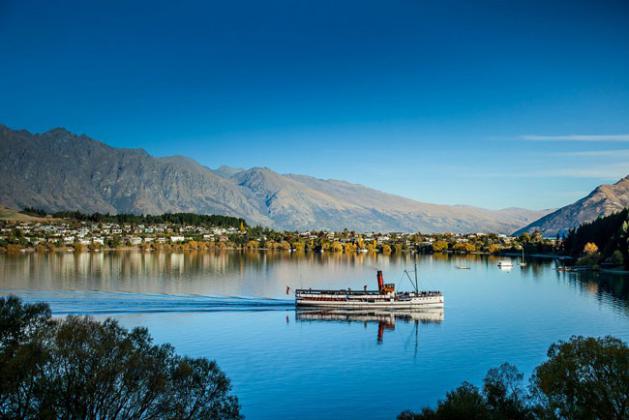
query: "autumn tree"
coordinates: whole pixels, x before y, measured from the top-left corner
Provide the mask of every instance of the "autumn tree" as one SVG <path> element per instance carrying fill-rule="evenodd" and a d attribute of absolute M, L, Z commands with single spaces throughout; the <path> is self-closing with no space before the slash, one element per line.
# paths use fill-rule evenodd
<path fill-rule="evenodd" d="M 333 252 L 338 253 L 342 253 L 343 251 L 343 246 L 340 242 L 336 241 L 332 243 L 331 248 Z"/>
<path fill-rule="evenodd" d="M 432 247 L 433 252 L 438 253 L 447 251 L 448 247 L 448 243 L 446 241 L 442 240 L 438 240 L 438 241 L 433 242 Z"/>
<path fill-rule="evenodd" d="M 497 244 L 489 244 L 487 248 L 487 252 L 491 254 L 498 254 L 502 249 L 501 245 Z"/>
<path fill-rule="evenodd" d="M 592 255 L 597 253 L 598 251 L 598 247 L 595 243 L 591 242 L 587 242 L 589 243 L 586 243 L 583 249 L 583 253 L 587 255 Z"/>

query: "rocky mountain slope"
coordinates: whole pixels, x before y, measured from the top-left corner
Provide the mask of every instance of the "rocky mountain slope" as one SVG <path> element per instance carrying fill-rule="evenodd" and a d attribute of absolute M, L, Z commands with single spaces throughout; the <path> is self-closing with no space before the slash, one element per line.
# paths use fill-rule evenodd
<path fill-rule="evenodd" d="M 571 204 L 561 208 L 545 216 L 521 229 L 516 232 L 518 235 L 524 232 L 530 232 L 536 230 L 540 230 L 545 236 L 553 236 L 566 233 L 570 228 L 574 228 L 584 223 L 590 222 L 601 216 L 606 216 L 620 211 L 629 206 L 629 175 L 612 185 L 600 185 L 585 197 Z"/>
<path fill-rule="evenodd" d="M 41 134 L 32 134 L 26 130 L 16 131 L 0 125 L 0 203 L 13 208 L 34 207 L 50 211 L 75 210 L 94 212 L 159 214 L 166 212 L 194 212 L 204 214 L 222 214 L 243 217 L 251 223 L 282 229 L 349 229 L 361 231 L 411 231 L 434 232 L 438 231 L 471 232 L 480 231 L 511 232 L 542 216 L 546 212 L 519 209 L 489 210 L 467 206 L 452 206 L 423 203 L 343 181 L 318 179 L 301 175 L 283 175 L 266 168 L 239 169 L 224 167 L 212 170 L 184 157 L 156 158 L 139 149 L 114 148 L 83 135 L 77 136 L 63 129 L 54 129 Z"/>

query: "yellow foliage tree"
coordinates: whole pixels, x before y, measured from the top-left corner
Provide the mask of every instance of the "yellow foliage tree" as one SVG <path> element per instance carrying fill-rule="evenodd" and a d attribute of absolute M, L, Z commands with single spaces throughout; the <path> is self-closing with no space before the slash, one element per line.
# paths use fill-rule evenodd
<path fill-rule="evenodd" d="M 474 244 L 467 242 L 459 242 L 454 245 L 453 248 L 454 251 L 465 253 L 475 252 L 476 248 Z"/>
<path fill-rule="evenodd" d="M 437 253 L 446 251 L 448 248 L 448 244 L 447 242 L 442 240 L 437 240 L 439 241 L 435 241 L 432 245 L 433 252 Z"/>
<path fill-rule="evenodd" d="M 583 251 L 586 255 L 592 255 L 597 253 L 598 251 L 598 247 L 595 243 L 591 242 L 589 242 L 585 244 Z"/>
<path fill-rule="evenodd" d="M 18 244 L 8 244 L 6 247 L 7 252 L 10 253 L 19 253 L 24 248 Z"/>
<path fill-rule="evenodd" d="M 347 254 L 354 254 L 356 251 L 356 247 L 354 244 L 347 242 L 349 243 L 345 243 L 344 248 L 344 252 Z"/>
<path fill-rule="evenodd" d="M 498 244 L 490 244 L 488 247 L 488 252 L 491 254 L 496 254 L 501 251 L 502 247 Z"/>
<path fill-rule="evenodd" d="M 258 249 L 259 247 L 259 242 L 256 240 L 249 240 L 246 245 L 246 248 L 251 249 Z"/>
<path fill-rule="evenodd" d="M 305 250 L 305 243 L 301 241 L 297 241 L 292 244 L 292 248 L 297 252 L 299 253 L 303 253 Z"/>
<path fill-rule="evenodd" d="M 332 251 L 335 252 L 339 252 L 339 253 L 343 252 L 343 245 L 339 242 L 335 241 L 332 245 Z"/>

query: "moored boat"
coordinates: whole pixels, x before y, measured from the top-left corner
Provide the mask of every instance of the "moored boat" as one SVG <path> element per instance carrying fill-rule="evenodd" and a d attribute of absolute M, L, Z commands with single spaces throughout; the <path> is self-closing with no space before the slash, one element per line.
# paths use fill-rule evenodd
<path fill-rule="evenodd" d="M 393 283 L 384 283 L 382 271 L 378 270 L 377 274 L 378 290 L 372 290 L 354 291 L 350 289 L 331 290 L 299 289 L 295 290 L 295 297 L 296 305 L 302 307 L 318 307 L 364 309 L 371 308 L 408 309 L 421 308 L 440 308 L 444 306 L 444 295 L 439 291 L 422 291 L 418 290 L 417 273 L 417 268 L 415 264 L 415 282 L 405 270 L 405 272 L 414 287 L 414 291 L 397 292 Z"/>

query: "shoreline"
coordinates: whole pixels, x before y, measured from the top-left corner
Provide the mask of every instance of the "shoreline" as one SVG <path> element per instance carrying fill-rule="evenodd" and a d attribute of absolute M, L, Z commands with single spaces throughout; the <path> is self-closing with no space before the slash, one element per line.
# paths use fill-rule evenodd
<path fill-rule="evenodd" d="M 122 246 L 113 248 L 109 247 L 102 247 L 91 249 L 84 245 L 82 249 L 76 249 L 72 246 L 52 247 L 21 247 L 10 250 L 0 246 L 0 254 L 51 253 L 70 253 L 81 254 L 86 253 L 95 254 L 103 252 L 144 252 L 148 253 L 171 252 L 227 251 L 272 252 L 279 252 L 305 254 L 359 255 L 366 254 L 380 254 L 384 255 L 403 254 L 414 254 L 413 250 L 406 250 L 386 252 L 379 250 L 365 252 L 359 251 L 348 253 L 344 251 L 318 251 L 263 247 L 257 248 L 233 246 L 210 245 L 191 247 L 181 244 L 169 244 L 158 247 Z M 460 252 L 449 250 L 444 252 L 418 252 L 419 255 L 442 255 L 465 256 L 483 256 L 521 258 L 522 254 L 515 252 L 502 252 L 493 254 L 488 252 L 477 251 L 471 252 Z M 534 253 L 534 254 L 524 254 L 524 258 L 567 260 L 573 259 L 569 255 Z M 609 269 L 605 271 L 614 271 Z"/>

